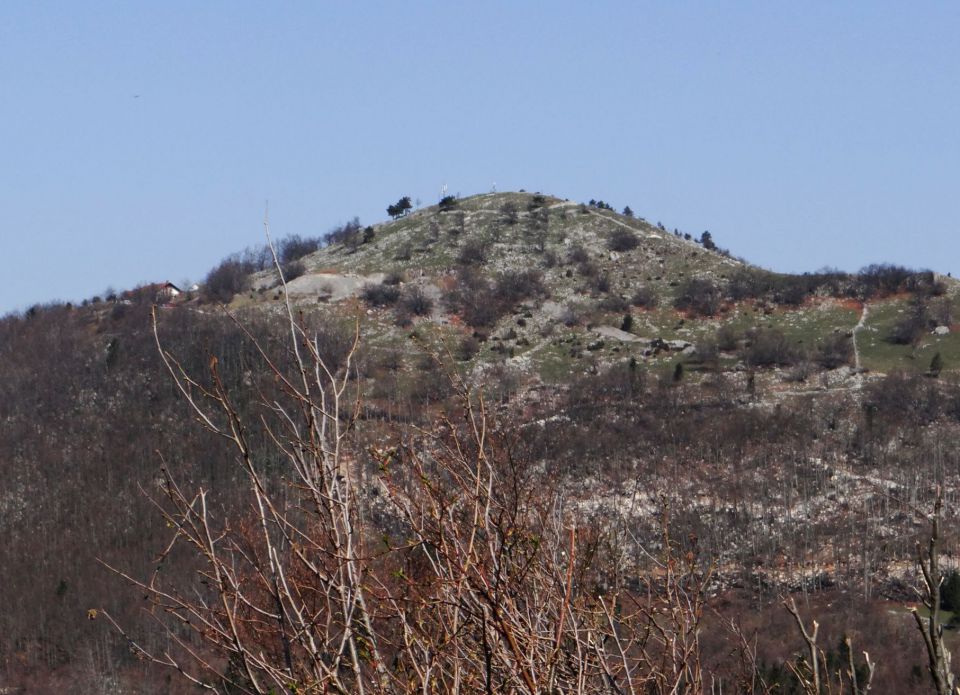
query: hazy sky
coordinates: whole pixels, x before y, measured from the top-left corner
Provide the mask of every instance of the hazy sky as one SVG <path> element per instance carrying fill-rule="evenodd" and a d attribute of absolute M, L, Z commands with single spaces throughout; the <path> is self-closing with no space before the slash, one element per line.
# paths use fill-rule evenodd
<path fill-rule="evenodd" d="M 385 206 L 405 194 L 433 203 L 445 181 L 454 194 L 525 188 L 578 200 L 597 198 L 693 234 L 709 228 L 718 244 L 756 263 L 779 270 L 814 270 L 827 264 L 853 270 L 871 262 L 890 261 L 944 271 L 960 271 L 960 3 L 448 2 L 71 2 L 0 2 L 0 251 L 5 275 L 0 290 L 0 313 L 53 299 L 74 300 L 148 281 L 198 279 L 224 255 L 261 241 L 264 200 L 268 200 L 275 233 L 319 234 L 357 214 L 365 224 L 385 218 Z"/>

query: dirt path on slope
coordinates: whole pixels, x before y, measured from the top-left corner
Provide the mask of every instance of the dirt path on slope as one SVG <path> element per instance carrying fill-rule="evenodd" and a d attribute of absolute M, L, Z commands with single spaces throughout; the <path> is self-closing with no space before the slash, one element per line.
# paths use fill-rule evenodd
<path fill-rule="evenodd" d="M 865 322 L 869 313 L 868 303 L 864 302 L 860 318 L 852 332 L 852 339 L 854 354 L 854 367 L 858 372 L 861 368 L 861 360 L 859 346 L 857 340 L 858 333 L 865 328 Z"/>
<path fill-rule="evenodd" d="M 607 216 L 593 210 L 587 210 L 590 214 L 605 221 L 610 222 L 624 228 L 636 233 L 644 234 L 650 237 L 663 239 L 664 237 L 662 233 L 651 231 L 653 230 L 639 229 L 635 226 Z"/>

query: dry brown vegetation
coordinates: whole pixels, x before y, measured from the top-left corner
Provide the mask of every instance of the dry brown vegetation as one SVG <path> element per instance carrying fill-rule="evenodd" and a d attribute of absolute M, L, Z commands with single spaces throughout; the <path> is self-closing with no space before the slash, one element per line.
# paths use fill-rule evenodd
<path fill-rule="evenodd" d="M 430 297 L 394 278 L 363 293 L 369 307 L 396 306 L 406 342 L 365 341 L 324 311 L 254 312 L 235 318 L 191 302 L 161 310 L 151 319 L 149 302 L 55 305 L 0 319 L 0 458 L 6 482 L 0 493 L 0 585 L 12 600 L 0 614 L 0 685 L 35 692 L 195 692 L 197 684 L 230 692 L 551 692 L 866 692 L 929 693 L 956 643 L 955 634 L 902 610 L 919 599 L 938 611 L 938 577 L 957 563 L 956 503 L 960 478 L 960 388 L 950 380 L 895 373 L 859 388 L 796 392 L 769 375 L 777 366 L 802 367 L 811 359 L 828 368 L 850 363 L 850 339 L 840 332 L 800 351 L 777 331 L 721 328 L 680 368 L 598 360 L 562 385 L 549 387 L 494 356 L 468 377 L 457 373 L 457 362 L 474 358 L 496 323 L 549 292 L 540 271 L 524 269 L 481 275 L 476 254 L 466 254 L 442 301 L 469 326 L 448 352 L 416 318 L 433 310 Z M 884 266 L 861 275 L 782 276 L 743 272 L 723 284 L 687 282 L 678 289 L 690 314 L 715 314 L 735 294 L 791 305 L 819 292 L 860 297 L 909 290 L 917 293 L 914 329 L 938 311 L 934 278 Z M 608 311 L 628 311 L 616 283 L 582 247 L 572 246 L 568 258 Z M 376 242 L 352 222 L 331 242 L 363 250 Z M 720 352 L 738 355 L 746 369 L 721 371 Z M 652 309 L 659 295 L 637 290 L 632 304 Z M 518 322 L 503 334 L 499 354 L 508 355 Z M 942 500 L 942 525 L 922 516 Z M 588 323 L 587 311 L 572 306 L 570 323 Z M 314 241 L 289 247 L 290 263 Z"/>
<path fill-rule="evenodd" d="M 155 325 L 162 344 L 178 357 L 188 397 L 219 412 L 199 428 L 158 357 L 146 305 L 129 305 L 122 310 L 55 307 L 0 322 L 4 360 L 2 452 L 11 473 L 4 491 L 3 585 L 17 598 L 3 613 L 3 678 L 42 693 L 80 682 L 91 693 L 135 681 L 142 692 L 181 692 L 182 686 L 136 656 L 145 653 L 199 663 L 170 647 L 179 638 L 213 669 L 191 671 L 200 680 L 223 676 L 240 685 L 339 682 L 349 692 L 356 679 L 374 689 L 430 681 L 441 693 L 459 678 L 465 691 L 488 681 L 520 691 L 552 679 L 600 686 L 610 678 L 655 692 L 681 682 L 688 693 L 723 683 L 726 691 L 800 688 L 801 638 L 779 598 L 794 595 L 806 624 L 818 619 L 826 673 L 841 663 L 843 635 L 871 654 L 878 682 L 899 693 L 929 690 L 923 644 L 905 614 L 890 614 L 891 600 L 909 600 L 910 576 L 888 569 L 914 557 L 914 543 L 929 531 L 900 499 L 930 506 L 935 482 L 945 484 L 948 518 L 957 472 L 954 441 L 960 394 L 951 384 L 894 374 L 865 390 L 862 400 L 838 398 L 754 408 L 742 383 L 678 384 L 627 364 L 583 379 L 547 399 L 481 406 L 480 393 L 444 373 L 445 360 L 357 348 L 349 331 L 311 313 L 296 316 L 297 345 L 317 383 L 306 390 L 284 321 L 255 314 L 242 321 L 175 310 L 162 311 Z M 195 611 L 197 595 L 205 606 L 165 637 L 152 620 Z M 95 562 L 97 557 L 147 586 L 129 593 Z M 882 496 L 841 482 L 860 471 L 887 486 Z M 315 401 L 333 383 L 339 391 L 340 413 Z M 260 663 L 245 665 L 236 637 L 251 640 Z M 105 627 L 103 610 L 127 631 L 136 648 Z M 350 514 L 331 522 L 333 500 L 349 501 Z M 950 555 L 957 538 L 948 524 L 939 543 Z M 336 669 L 329 662 L 333 641 L 345 650 Z M 142 491 L 166 502 L 164 519 Z M 353 575 L 346 605 L 338 583 Z M 370 636 L 379 636 L 380 657 L 372 657 Z M 350 556 L 341 549 L 345 537 L 357 539 Z M 313 647 L 303 646 L 309 630 L 319 630 Z M 623 490 L 640 493 L 624 506 Z"/>

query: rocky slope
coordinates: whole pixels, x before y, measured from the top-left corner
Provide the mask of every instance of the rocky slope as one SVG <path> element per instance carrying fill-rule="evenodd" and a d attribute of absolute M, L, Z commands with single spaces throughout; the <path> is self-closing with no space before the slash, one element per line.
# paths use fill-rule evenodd
<path fill-rule="evenodd" d="M 678 361 L 696 362 L 697 353 L 724 369 L 744 368 L 742 349 L 751 331 L 766 329 L 782 335 L 789 358 L 760 359 L 756 364 L 783 368 L 801 366 L 792 382 L 802 384 L 813 371 L 807 364 L 819 362 L 834 371 L 820 381 L 843 386 L 858 368 L 875 372 L 924 371 L 939 352 L 944 373 L 960 367 L 960 335 L 952 327 L 959 285 L 949 278 L 932 278 L 939 288 L 930 298 L 917 334 L 899 343 L 889 340 L 898 322 L 911 313 L 911 293 L 900 286 L 878 290 L 849 274 L 789 276 L 767 272 L 643 219 L 625 216 L 606 208 L 529 193 L 496 193 L 449 200 L 442 206 L 423 207 L 402 218 L 362 229 L 301 259 L 303 274 L 289 282 L 288 291 L 296 304 L 325 304 L 333 315 L 345 318 L 362 314 L 365 334 L 373 344 L 396 345 L 408 336 L 410 323 L 421 325 L 420 336 L 453 349 L 472 338 L 477 344 L 464 350 L 472 364 L 506 361 L 528 374 L 552 383 L 618 360 L 637 360 L 652 367 L 674 368 Z M 276 271 L 263 271 L 252 280 L 250 291 L 234 299 L 234 307 L 276 303 L 281 298 Z M 837 359 L 824 358 L 821 352 L 839 336 L 852 340 Z M 423 295 L 423 307 L 403 310 L 405 296 Z M 362 298 L 366 289 L 386 282 L 392 289 Z"/>

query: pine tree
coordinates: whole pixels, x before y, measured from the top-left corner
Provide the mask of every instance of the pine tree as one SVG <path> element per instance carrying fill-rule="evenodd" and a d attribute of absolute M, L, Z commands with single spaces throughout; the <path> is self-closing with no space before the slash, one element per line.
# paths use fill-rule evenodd
<path fill-rule="evenodd" d="M 396 219 L 407 214 L 412 207 L 410 196 L 404 196 L 396 203 L 388 206 L 387 211 L 391 218 Z"/>

